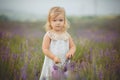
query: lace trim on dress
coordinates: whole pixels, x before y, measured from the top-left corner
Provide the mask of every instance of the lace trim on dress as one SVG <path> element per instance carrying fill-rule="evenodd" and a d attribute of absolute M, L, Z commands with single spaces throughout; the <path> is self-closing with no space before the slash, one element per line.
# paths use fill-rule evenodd
<path fill-rule="evenodd" d="M 48 31 L 47 34 L 52 40 L 68 40 L 70 36 L 68 32 L 64 32 L 60 34 L 58 34 L 52 31 Z"/>

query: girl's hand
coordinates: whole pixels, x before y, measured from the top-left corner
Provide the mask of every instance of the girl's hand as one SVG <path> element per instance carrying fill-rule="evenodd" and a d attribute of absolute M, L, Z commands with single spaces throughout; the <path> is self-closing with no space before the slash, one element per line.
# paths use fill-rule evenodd
<path fill-rule="evenodd" d="M 56 64 L 60 63 L 62 61 L 57 57 L 56 56 L 53 60 L 55 63 Z"/>
<path fill-rule="evenodd" d="M 67 53 L 66 55 L 66 59 L 68 59 L 72 58 L 73 54 L 71 53 Z"/>

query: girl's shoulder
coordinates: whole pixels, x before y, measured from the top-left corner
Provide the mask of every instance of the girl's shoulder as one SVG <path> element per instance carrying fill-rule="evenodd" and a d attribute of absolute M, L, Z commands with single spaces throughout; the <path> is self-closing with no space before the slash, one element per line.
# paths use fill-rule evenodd
<path fill-rule="evenodd" d="M 67 40 L 71 37 L 69 33 L 66 31 L 60 34 L 58 34 L 52 31 L 47 31 L 46 34 L 50 39 L 55 40 Z"/>

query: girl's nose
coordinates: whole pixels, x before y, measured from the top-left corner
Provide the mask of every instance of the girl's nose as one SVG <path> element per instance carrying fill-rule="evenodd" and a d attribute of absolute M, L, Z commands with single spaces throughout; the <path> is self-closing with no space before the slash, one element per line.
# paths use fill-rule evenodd
<path fill-rule="evenodd" d="M 57 24 L 60 24 L 59 20 L 58 22 L 57 20 Z"/>

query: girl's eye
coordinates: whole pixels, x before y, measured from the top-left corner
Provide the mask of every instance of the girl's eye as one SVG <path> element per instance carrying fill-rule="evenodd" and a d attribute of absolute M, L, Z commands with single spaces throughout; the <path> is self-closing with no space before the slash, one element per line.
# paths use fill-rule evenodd
<path fill-rule="evenodd" d="M 62 22 L 64 20 L 62 19 L 58 20 Z"/>
<path fill-rule="evenodd" d="M 55 22 L 57 20 L 52 20 Z"/>

